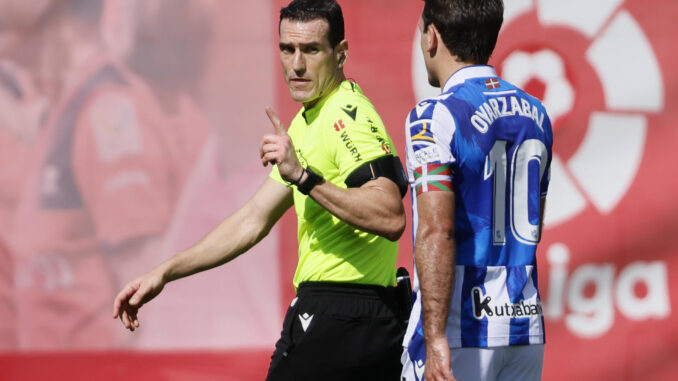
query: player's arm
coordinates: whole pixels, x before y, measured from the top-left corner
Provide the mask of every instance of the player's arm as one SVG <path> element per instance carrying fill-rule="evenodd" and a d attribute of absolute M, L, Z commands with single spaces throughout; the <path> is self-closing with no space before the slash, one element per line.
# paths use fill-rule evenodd
<path fill-rule="evenodd" d="M 320 205 L 345 222 L 361 230 L 382 236 L 394 241 L 400 237 L 405 228 L 405 215 L 402 203 L 400 190 L 394 181 L 385 177 L 379 177 L 366 182 L 359 187 L 343 189 L 327 181 L 321 181 L 313 187 L 309 195 Z M 310 179 L 297 159 L 292 141 L 278 118 L 272 110 L 266 109 L 276 133 L 264 136 L 261 147 L 261 157 L 263 165 L 276 164 L 283 179 L 292 183 L 303 184 Z"/>
<path fill-rule="evenodd" d="M 249 201 L 232 215 L 224 219 L 218 226 L 192 247 L 176 255 L 148 273 L 127 284 L 117 296 L 114 303 L 114 318 L 120 318 L 127 329 L 133 330 L 139 326 L 137 314 L 139 308 L 159 294 L 166 283 L 187 276 L 227 263 L 246 251 L 266 236 L 275 223 L 293 203 L 291 190 L 278 182 L 268 178 Z"/>
<path fill-rule="evenodd" d="M 450 300 L 454 284 L 455 262 L 454 220 L 454 192 L 435 191 L 422 193 L 417 197 L 418 223 L 415 248 L 415 258 L 422 299 L 423 328 L 427 351 L 426 370 L 425 380 L 453 380 L 450 371 L 450 353 L 449 346 L 446 336 L 446 325 Z"/>
<path fill-rule="evenodd" d="M 358 188 L 341 188 L 327 181 L 323 181 L 314 187 L 309 194 L 317 203 L 345 222 L 361 230 L 382 236 L 390 240 L 395 241 L 399 239 L 405 228 L 405 216 L 399 188 L 393 181 L 385 177 L 378 178 L 367 182 Z"/>

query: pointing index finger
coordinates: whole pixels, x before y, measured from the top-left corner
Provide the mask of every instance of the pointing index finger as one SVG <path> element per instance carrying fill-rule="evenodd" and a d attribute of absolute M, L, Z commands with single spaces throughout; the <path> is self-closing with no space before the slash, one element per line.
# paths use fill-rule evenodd
<path fill-rule="evenodd" d="M 285 128 L 284 127 L 281 121 L 273 109 L 269 106 L 265 108 L 266 113 L 270 120 L 273 125 L 275 131 L 277 135 L 282 135 L 286 134 Z"/>

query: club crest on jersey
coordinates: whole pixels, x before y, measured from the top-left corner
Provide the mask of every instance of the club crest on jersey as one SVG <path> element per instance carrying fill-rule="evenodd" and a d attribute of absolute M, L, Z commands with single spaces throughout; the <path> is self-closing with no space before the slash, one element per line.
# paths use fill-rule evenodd
<path fill-rule="evenodd" d="M 500 84 L 497 78 L 492 78 L 485 80 L 485 85 L 487 89 L 495 89 L 500 87 Z"/>

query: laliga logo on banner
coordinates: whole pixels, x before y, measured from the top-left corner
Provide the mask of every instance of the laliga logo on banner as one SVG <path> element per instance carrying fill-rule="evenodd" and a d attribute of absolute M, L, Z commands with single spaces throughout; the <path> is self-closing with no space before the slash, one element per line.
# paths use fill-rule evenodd
<path fill-rule="evenodd" d="M 564 323 L 572 333 L 584 338 L 596 338 L 602 336 L 614 325 L 614 301 L 622 314 L 631 321 L 640 321 L 650 319 L 664 319 L 670 316 L 670 306 L 667 282 L 668 275 L 665 263 L 659 261 L 649 262 L 638 261 L 624 267 L 615 281 L 615 265 L 611 263 L 595 264 L 585 264 L 573 271 L 568 280 L 567 274 L 570 252 L 565 244 L 554 244 L 548 248 L 547 256 L 550 266 L 548 301 L 544 309 L 544 315 L 553 320 L 558 320 L 564 316 L 566 300 L 571 313 L 565 316 Z M 594 291 L 589 295 L 587 288 L 592 284 Z M 636 290 L 639 286 L 643 296 L 638 296 Z"/>
<path fill-rule="evenodd" d="M 545 220 L 546 229 L 568 222 L 591 206 L 604 216 L 613 211 L 626 194 L 635 178 L 644 153 L 648 122 L 647 114 L 661 112 L 664 107 L 664 86 L 658 62 L 652 47 L 639 24 L 623 6 L 624 0 L 505 0 L 504 22 L 493 62 L 502 78 L 526 90 L 541 99 L 550 116 L 555 132 L 562 126 L 567 126 L 566 134 L 556 134 Z M 548 248 L 548 257 L 551 268 L 549 289 L 545 315 L 553 320 L 563 318 L 565 301 L 572 313 L 564 318 L 568 330 L 581 337 L 597 337 L 607 332 L 614 323 L 614 300 L 622 314 L 631 320 L 668 318 L 670 311 L 665 262 L 634 262 L 622 269 L 615 281 L 614 264 L 584 265 L 573 270 L 568 281 L 569 249 L 563 244 L 556 244 Z M 440 90 L 429 86 L 417 32 L 413 46 L 413 87 L 418 100 L 438 95 Z M 597 292 L 591 297 L 584 297 L 586 281 L 595 283 Z M 639 285 L 645 286 L 645 295 L 639 298 L 633 290 Z M 549 29 L 549 39 L 544 38 L 539 30 Z"/>

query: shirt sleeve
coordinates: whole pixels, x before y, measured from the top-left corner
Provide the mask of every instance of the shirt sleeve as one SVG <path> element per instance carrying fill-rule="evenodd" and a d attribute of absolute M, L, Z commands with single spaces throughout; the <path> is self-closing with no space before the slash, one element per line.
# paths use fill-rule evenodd
<path fill-rule="evenodd" d="M 283 180 L 279 172 L 277 165 L 273 165 L 273 166 L 269 175 L 269 177 L 275 181 L 280 183 L 288 187 L 292 187 L 290 186 L 292 185 Z"/>
<path fill-rule="evenodd" d="M 96 230 L 97 239 L 105 246 L 115 247 L 131 240 L 161 234 L 167 226 L 172 212 L 173 195 L 177 192 L 171 171 L 172 162 L 168 156 L 167 144 L 162 135 L 160 113 L 151 105 L 142 103 L 141 97 L 135 97 L 133 90 L 126 88 L 108 88 L 98 91 L 79 113 L 74 139 L 73 158 L 76 181 Z"/>
<path fill-rule="evenodd" d="M 446 108 L 434 101 L 427 100 L 418 104 L 407 117 L 406 126 L 407 170 L 410 184 L 417 195 L 430 191 L 452 191 L 452 185 L 453 167 L 456 160 L 452 152 L 452 141 L 456 127 L 455 119 Z"/>

